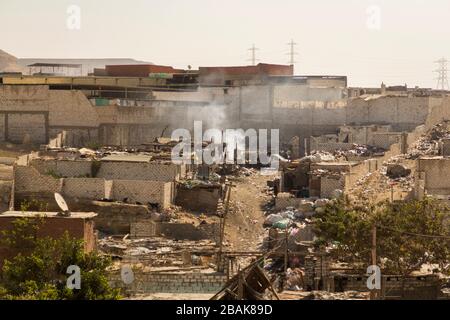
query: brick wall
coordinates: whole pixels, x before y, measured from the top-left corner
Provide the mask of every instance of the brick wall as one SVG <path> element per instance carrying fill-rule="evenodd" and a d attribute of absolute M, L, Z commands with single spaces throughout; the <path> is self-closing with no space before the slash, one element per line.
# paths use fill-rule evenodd
<path fill-rule="evenodd" d="M 66 231 L 68 232 L 71 237 L 84 241 L 84 247 L 86 252 L 90 252 L 94 250 L 96 246 L 96 239 L 94 231 L 94 221 L 91 219 L 56 217 L 43 217 L 43 224 L 39 226 L 36 235 L 39 238 L 49 237 L 57 239 L 63 236 Z M 0 232 L 4 230 L 11 230 L 13 227 L 12 223 L 19 218 L 15 217 L 2 217 L 0 214 Z M 10 248 L 6 250 L 4 248 L 0 248 L 0 267 L 3 263 L 4 259 L 13 257 L 19 253 L 20 249 L 15 250 Z"/>
<path fill-rule="evenodd" d="M 450 194 L 450 180 L 443 177 L 448 177 L 450 172 L 450 159 L 446 158 L 426 158 L 424 159 L 419 159 L 417 163 L 417 172 L 424 172 L 425 189 L 428 194 L 445 195 Z"/>

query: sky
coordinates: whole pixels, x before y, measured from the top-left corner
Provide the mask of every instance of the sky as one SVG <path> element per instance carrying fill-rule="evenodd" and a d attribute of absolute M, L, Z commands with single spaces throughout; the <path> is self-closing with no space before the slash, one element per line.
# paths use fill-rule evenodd
<path fill-rule="evenodd" d="M 299 75 L 347 75 L 351 86 L 368 86 L 379 87 L 382 81 L 389 85 L 409 84 L 408 86 L 436 87 L 435 61 L 443 57 L 450 57 L 450 1 L 446 0 L 225 0 L 44 0 L 37 1 L 20 0 L 0 0 L 0 48 L 20 58 L 132 58 L 180 68 L 206 66 L 251 65 L 249 48 L 254 44 L 260 49 L 256 53 L 259 62 L 285 64 L 289 62 L 289 43 L 292 39 L 297 43 L 295 73 Z"/>

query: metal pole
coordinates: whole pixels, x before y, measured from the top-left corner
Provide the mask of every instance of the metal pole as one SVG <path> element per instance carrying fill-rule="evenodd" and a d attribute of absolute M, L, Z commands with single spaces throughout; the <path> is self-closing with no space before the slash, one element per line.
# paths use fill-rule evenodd
<path fill-rule="evenodd" d="M 226 185 L 226 199 L 225 208 L 222 219 L 221 218 L 220 230 L 219 249 L 218 256 L 218 260 L 217 264 L 219 270 L 220 268 L 221 261 L 222 259 L 223 243 L 225 228 L 225 223 L 227 214 L 229 209 L 229 205 L 231 194 L 231 189 L 233 185 L 229 184 L 230 185 Z"/>
<path fill-rule="evenodd" d="M 287 277 L 288 259 L 288 229 L 286 229 L 285 232 L 285 247 L 284 264 L 284 272 L 286 279 Z"/>
<path fill-rule="evenodd" d="M 376 236 L 377 229 L 375 223 L 372 227 L 372 236 L 371 251 L 371 255 L 372 265 L 375 266 L 377 265 L 377 261 L 376 244 L 377 239 Z M 377 298 L 377 291 L 376 289 L 372 289 L 370 293 L 370 299 L 372 300 L 376 300 Z"/>

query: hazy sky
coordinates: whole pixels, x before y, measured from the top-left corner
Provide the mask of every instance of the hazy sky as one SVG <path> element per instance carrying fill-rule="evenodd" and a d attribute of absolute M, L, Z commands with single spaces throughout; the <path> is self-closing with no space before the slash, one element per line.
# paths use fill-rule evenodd
<path fill-rule="evenodd" d="M 347 75 L 351 86 L 379 86 L 382 81 L 390 85 L 403 84 L 435 87 L 434 61 L 444 56 L 450 58 L 450 0 L 444 0 L 194 0 L 41 0 L 37 1 L 21 0 L 0 0 L 0 48 L 18 57 L 27 58 L 133 58 L 176 67 L 227 65 L 249 65 L 250 53 L 247 49 L 254 43 L 260 50 L 256 53 L 261 62 L 284 64 L 288 62 L 288 42 L 292 39 L 298 43 L 295 70 L 297 74 L 326 74 Z M 67 28 L 68 15 L 67 10 L 70 5 L 78 5 L 81 10 L 80 30 Z"/>

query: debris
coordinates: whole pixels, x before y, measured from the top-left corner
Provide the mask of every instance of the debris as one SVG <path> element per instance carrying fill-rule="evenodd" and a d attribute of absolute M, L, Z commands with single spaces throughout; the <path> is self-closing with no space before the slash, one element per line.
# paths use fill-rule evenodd
<path fill-rule="evenodd" d="M 404 165 L 400 164 L 388 164 L 387 169 L 387 173 L 386 171 L 387 176 L 393 179 L 401 178 L 402 177 L 406 177 L 410 175 L 411 173 L 411 169 L 406 168 Z"/>

